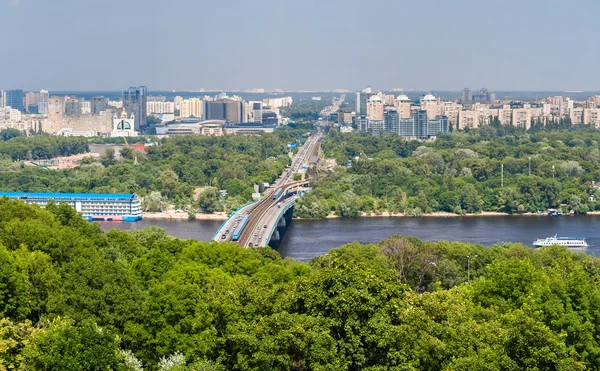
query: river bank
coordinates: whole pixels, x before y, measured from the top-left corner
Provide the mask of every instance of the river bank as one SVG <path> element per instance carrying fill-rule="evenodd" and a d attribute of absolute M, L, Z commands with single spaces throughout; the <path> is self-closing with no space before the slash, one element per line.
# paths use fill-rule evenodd
<path fill-rule="evenodd" d="M 187 212 L 143 212 L 143 219 L 158 220 L 190 220 L 189 216 Z M 225 221 L 228 217 L 226 213 L 222 212 L 217 212 L 212 214 L 196 213 L 195 216 L 195 220 L 208 220 Z"/>
<path fill-rule="evenodd" d="M 354 218 L 379 218 L 383 217 L 404 218 L 404 217 L 411 218 L 416 218 L 421 217 L 428 218 L 447 218 L 470 217 L 489 217 L 512 216 L 545 216 L 548 214 L 542 213 L 543 214 L 533 213 L 511 214 L 500 212 L 484 211 L 480 213 L 464 214 L 461 215 L 449 212 L 437 211 L 439 212 L 426 213 L 415 216 L 408 214 L 400 213 L 382 212 L 377 214 L 375 213 L 367 213 L 363 212 Z M 322 219 L 337 219 L 342 217 L 333 213 Z M 319 218 L 293 218 L 299 220 L 319 220 Z M 587 213 L 591 215 L 600 215 L 600 212 Z"/>
<path fill-rule="evenodd" d="M 484 211 L 480 213 L 465 214 L 461 215 L 453 213 L 438 211 L 439 212 L 426 213 L 416 216 L 400 213 L 382 212 L 378 214 L 374 213 L 361 213 L 357 218 L 404 217 L 413 218 L 417 217 L 432 218 L 482 217 L 518 216 L 545 216 L 548 214 L 542 213 L 533 213 L 511 214 L 500 212 Z M 189 216 L 187 212 L 143 212 L 143 218 L 153 220 L 190 220 Z M 223 212 L 217 212 L 212 214 L 196 213 L 194 220 L 208 220 L 225 221 L 229 216 Z M 342 217 L 332 213 L 323 219 L 336 219 Z M 590 211 L 586 215 L 600 215 L 600 211 Z M 295 218 L 295 220 L 320 220 L 309 218 Z M 569 216 L 568 213 L 563 216 Z"/>

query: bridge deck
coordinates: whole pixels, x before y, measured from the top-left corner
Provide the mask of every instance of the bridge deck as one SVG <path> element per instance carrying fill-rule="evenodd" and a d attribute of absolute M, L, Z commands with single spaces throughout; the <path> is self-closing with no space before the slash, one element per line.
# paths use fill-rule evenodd
<path fill-rule="evenodd" d="M 278 221 L 288 209 L 292 207 L 295 200 L 295 196 L 290 197 L 289 193 L 310 182 L 309 178 L 299 181 L 292 181 L 294 173 L 301 171 L 318 151 L 320 143 L 317 135 L 312 135 L 292 160 L 291 168 L 287 169 L 266 193 L 262 199 L 245 205 L 232 214 L 222 225 L 213 236 L 213 240 L 221 242 L 232 241 L 231 236 L 236 229 L 240 227 L 239 223 L 241 218 L 246 215 L 250 215 L 249 221 L 245 225 L 236 242 L 241 246 L 266 246 L 276 229 Z"/>

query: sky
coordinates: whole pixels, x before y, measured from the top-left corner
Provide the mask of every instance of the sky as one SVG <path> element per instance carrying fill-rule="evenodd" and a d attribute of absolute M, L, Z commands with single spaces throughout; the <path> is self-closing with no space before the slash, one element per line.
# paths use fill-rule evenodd
<path fill-rule="evenodd" d="M 433 91 L 487 88 L 498 91 L 507 90 L 600 90 L 598 20 L 600 1 L 594 0 L 204 0 L 0 0 L 0 21 L 3 37 L 0 59 L 0 89 L 75 91 L 121 90 L 129 86 L 146 85 L 150 91 L 212 89 L 236 90 L 254 88 L 321 91 L 341 88 L 355 90 L 368 86 L 379 89 L 429 90 Z"/>

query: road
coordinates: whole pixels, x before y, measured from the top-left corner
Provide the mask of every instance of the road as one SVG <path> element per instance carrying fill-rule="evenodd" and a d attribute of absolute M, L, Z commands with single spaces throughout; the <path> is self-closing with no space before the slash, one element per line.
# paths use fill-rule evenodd
<path fill-rule="evenodd" d="M 297 196 L 286 196 L 286 190 L 290 188 L 296 188 L 299 183 L 305 183 L 306 180 L 299 182 L 293 182 L 293 174 L 300 173 L 304 172 L 303 166 L 308 166 L 311 157 L 318 153 L 320 134 L 314 134 L 309 137 L 304 145 L 300 149 L 294 158 L 290 169 L 281 176 L 278 180 L 276 189 L 282 188 L 284 191 L 279 198 L 273 199 L 273 193 L 270 193 L 267 199 L 258 207 L 252 211 L 250 220 L 238 242 L 242 246 L 266 246 L 274 225 L 278 221 L 280 212 L 286 207 L 289 202 L 293 202 Z"/>
<path fill-rule="evenodd" d="M 294 174 L 304 172 L 303 166 L 307 166 L 312 156 L 318 154 L 320 133 L 309 136 L 306 142 L 299 150 L 293 158 L 290 167 L 265 191 L 264 196 L 260 201 L 247 205 L 236 211 L 234 215 L 227 220 L 216 233 L 214 239 L 220 242 L 232 241 L 232 235 L 240 228 L 240 223 L 246 214 L 251 216 L 243 231 L 239 236 L 237 243 L 243 246 L 249 246 L 251 242 L 253 246 L 261 245 L 264 246 L 269 241 L 263 242 L 266 237 L 266 233 L 270 233 L 273 214 L 278 215 L 278 205 L 285 193 L 283 191 L 281 196 L 274 199 L 272 198 L 278 188 L 286 189 L 292 187 L 296 184 L 293 180 Z M 265 229 L 263 223 L 269 223 Z M 287 204 L 283 201 L 283 208 Z"/>

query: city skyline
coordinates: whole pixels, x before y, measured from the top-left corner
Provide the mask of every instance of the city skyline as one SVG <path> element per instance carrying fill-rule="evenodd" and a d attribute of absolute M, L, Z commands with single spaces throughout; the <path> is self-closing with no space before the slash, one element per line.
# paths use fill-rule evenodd
<path fill-rule="evenodd" d="M 429 2 L 427 8 L 415 1 L 382 1 L 375 4 L 335 0 L 324 2 L 258 0 L 254 2 L 201 3 L 183 0 L 176 4 L 154 1 L 131 0 L 126 2 L 114 0 L 82 2 L 67 0 L 58 3 L 35 0 L 1 0 L 0 19 L 7 29 L 16 30 L 6 41 L 5 49 L 11 56 L 0 61 L 0 88 L 31 90 L 45 88 L 52 91 L 119 90 L 124 86 L 147 85 L 152 91 L 169 90 L 189 91 L 204 87 L 218 87 L 230 91 L 258 87 L 291 91 L 321 91 L 339 88 L 357 90 L 366 85 L 389 89 L 455 91 L 465 87 L 488 86 L 497 90 L 531 91 L 600 90 L 600 77 L 591 74 L 600 55 L 600 51 L 589 44 L 595 32 L 593 15 L 600 9 L 600 4 L 591 0 L 566 1 L 534 0 L 525 3 L 515 0 L 486 2 L 466 0 L 457 5 L 439 0 Z"/>

